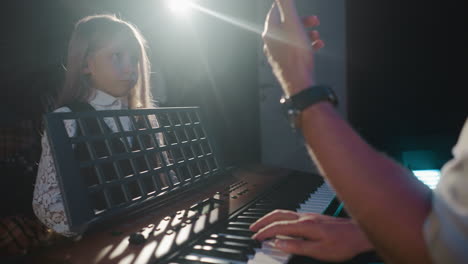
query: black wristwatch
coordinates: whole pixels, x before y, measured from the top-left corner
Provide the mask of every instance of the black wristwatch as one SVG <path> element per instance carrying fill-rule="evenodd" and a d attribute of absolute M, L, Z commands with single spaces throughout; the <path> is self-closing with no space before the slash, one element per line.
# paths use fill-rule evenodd
<path fill-rule="evenodd" d="M 284 107 L 288 117 L 290 124 L 294 130 L 300 128 L 301 112 L 305 109 L 317 103 L 324 101 L 328 101 L 336 107 L 338 103 L 337 97 L 333 90 L 328 86 L 322 85 L 315 85 L 305 89 L 298 93 L 290 97 L 284 96 L 281 98 L 280 102 Z"/>

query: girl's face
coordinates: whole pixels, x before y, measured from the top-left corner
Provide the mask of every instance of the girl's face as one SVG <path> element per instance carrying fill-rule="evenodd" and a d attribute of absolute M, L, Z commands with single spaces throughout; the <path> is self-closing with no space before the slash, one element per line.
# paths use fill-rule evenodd
<path fill-rule="evenodd" d="M 119 34 L 113 38 L 105 41 L 103 46 L 87 57 L 87 66 L 84 70 L 84 73 L 90 75 L 90 79 L 93 87 L 109 94 L 115 97 L 123 97 L 128 95 L 130 91 L 134 88 L 138 80 L 138 72 L 139 54 L 140 54 L 137 41 L 124 34 Z"/>

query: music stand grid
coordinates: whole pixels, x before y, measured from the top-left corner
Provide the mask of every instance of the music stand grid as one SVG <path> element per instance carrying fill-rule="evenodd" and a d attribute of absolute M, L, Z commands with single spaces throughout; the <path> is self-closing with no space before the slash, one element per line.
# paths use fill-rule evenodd
<path fill-rule="evenodd" d="M 203 179 L 206 179 L 222 171 L 201 121 L 198 107 L 185 107 L 183 108 L 169 108 L 61 113 L 51 113 L 46 116 L 46 126 L 57 167 L 57 176 L 64 199 L 65 209 L 73 228 L 77 228 L 93 219 L 107 217 L 132 206 L 159 197 Z M 64 137 L 66 121 L 76 122 L 79 133 L 72 137 Z M 75 156 L 75 151 L 80 145 L 89 158 L 85 160 Z M 130 129 L 124 129 L 122 122 L 124 118 L 130 121 Z M 98 132 L 91 128 L 89 124 L 97 124 Z M 122 142 L 123 148 L 116 147 L 116 142 Z M 108 128 L 114 126 L 113 130 Z"/>

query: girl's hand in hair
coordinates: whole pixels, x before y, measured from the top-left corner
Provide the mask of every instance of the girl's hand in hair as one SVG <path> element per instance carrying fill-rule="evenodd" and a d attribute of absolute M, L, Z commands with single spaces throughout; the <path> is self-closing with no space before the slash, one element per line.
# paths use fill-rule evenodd
<path fill-rule="evenodd" d="M 273 238 L 274 246 L 283 251 L 288 253 L 311 257 L 325 261 L 344 261 L 350 259 L 358 254 L 372 249 L 373 247 L 355 222 L 350 219 L 332 217 L 324 215 L 311 213 L 297 213 L 292 211 L 280 210 L 275 210 L 260 219 L 251 225 L 250 229 L 256 233 L 253 238 L 259 240 L 263 240 Z"/>
<path fill-rule="evenodd" d="M 315 16 L 311 16 L 300 19 L 295 8 L 294 0 L 276 0 L 269 12 L 266 18 L 264 31 L 262 35 L 264 42 L 264 51 L 272 67 L 275 74 L 287 95 L 292 95 L 305 88 L 314 84 L 312 74 L 314 69 L 313 56 L 313 52 L 323 47 L 324 43 L 320 38 L 318 31 L 314 30 L 306 31 L 305 27 L 309 28 L 319 26 L 319 19 Z"/>

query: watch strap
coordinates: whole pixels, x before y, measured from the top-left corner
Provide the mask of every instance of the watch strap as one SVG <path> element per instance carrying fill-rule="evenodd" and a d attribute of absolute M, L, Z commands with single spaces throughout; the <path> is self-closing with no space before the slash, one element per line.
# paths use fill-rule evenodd
<path fill-rule="evenodd" d="M 297 109 L 297 110 L 301 111 L 312 105 L 317 103 L 321 101 L 330 101 L 335 107 L 337 104 L 337 98 L 335 94 L 331 88 L 325 85 L 316 85 L 307 88 L 292 96 L 290 98 L 293 108 Z"/>

